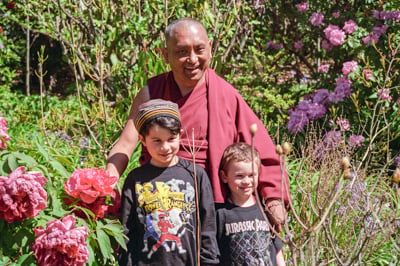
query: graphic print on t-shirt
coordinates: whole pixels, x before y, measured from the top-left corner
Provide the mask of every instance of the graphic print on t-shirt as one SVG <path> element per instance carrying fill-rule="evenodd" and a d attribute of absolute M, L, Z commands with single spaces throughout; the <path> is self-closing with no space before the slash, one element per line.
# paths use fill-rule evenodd
<path fill-rule="evenodd" d="M 182 246 L 180 236 L 188 230 L 193 234 L 193 228 L 192 214 L 195 209 L 194 196 L 194 189 L 192 185 L 181 180 L 172 179 L 167 182 L 155 182 L 155 188 L 152 183 L 136 184 L 135 190 L 139 205 L 137 211 L 140 218 L 145 227 L 145 232 L 143 241 L 144 245 L 143 252 L 148 252 L 147 257 L 150 258 L 158 249 L 163 248 L 168 252 L 177 250 L 180 253 L 185 253 L 186 251 Z"/>
<path fill-rule="evenodd" d="M 225 224 L 225 235 L 230 238 L 229 251 L 232 256 L 232 265 L 272 265 L 264 262 L 270 262 L 268 248 L 271 244 L 271 240 L 269 234 L 269 227 L 267 222 L 263 220 L 256 219 L 252 220 L 229 223 Z"/>

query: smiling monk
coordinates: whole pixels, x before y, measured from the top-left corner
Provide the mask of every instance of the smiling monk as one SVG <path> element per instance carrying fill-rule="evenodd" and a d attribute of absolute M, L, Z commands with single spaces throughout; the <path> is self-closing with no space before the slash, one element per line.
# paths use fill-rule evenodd
<path fill-rule="evenodd" d="M 276 228 L 279 232 L 285 215 L 285 206 L 290 198 L 289 193 L 285 190 L 288 186 L 282 186 L 282 176 L 284 176 L 284 181 L 288 183 L 286 175 L 282 175 L 278 156 L 275 151 L 275 146 L 264 126 L 234 87 L 216 74 L 212 69 L 208 68 L 211 57 L 211 42 L 208 38 L 206 29 L 199 21 L 189 18 L 181 18 L 168 25 L 165 33 L 166 45 L 163 51 L 166 62 L 170 65 L 171 71 L 149 79 L 146 86 L 141 89 L 133 101 L 128 120 L 124 129 L 119 139 L 111 150 L 107 160 L 107 169 L 111 175 L 119 176 L 123 173 L 138 142 L 138 133 L 135 128 L 134 121 L 139 105 L 151 99 L 161 98 L 178 104 L 183 126 L 182 147 L 177 155 L 192 161 L 192 155 L 186 151 L 191 144 L 198 151 L 196 155 L 196 163 L 200 164 L 207 171 L 212 185 L 215 202 L 220 203 L 224 201 L 227 189 L 218 177 L 219 165 L 224 150 L 228 145 L 240 141 L 250 143 L 252 137 L 249 129 L 251 125 L 257 124 L 258 130 L 254 137 L 254 144 L 260 154 L 262 166 L 259 182 L 259 191 L 273 215 Z M 148 161 L 150 157 L 145 147 L 142 147 L 141 163 Z"/>

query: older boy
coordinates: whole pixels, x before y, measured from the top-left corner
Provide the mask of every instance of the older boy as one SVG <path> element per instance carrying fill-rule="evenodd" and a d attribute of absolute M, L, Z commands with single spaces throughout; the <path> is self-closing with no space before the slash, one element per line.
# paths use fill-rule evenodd
<path fill-rule="evenodd" d="M 218 248 L 215 236 L 216 232 L 214 200 L 211 186 L 207 175 L 202 167 L 194 167 L 193 163 L 176 156 L 180 146 L 181 124 L 180 115 L 177 104 L 157 99 L 142 104 L 134 121 L 140 140 L 151 156 L 150 160 L 145 164 L 131 171 L 125 182 L 122 195 L 121 218 L 125 233 L 129 239 L 127 243 L 127 251 L 121 250 L 120 259 L 120 265 L 197 265 L 196 227 L 197 229 L 194 171 L 195 169 L 198 183 L 201 236 L 200 261 L 201 265 L 218 265 Z"/>

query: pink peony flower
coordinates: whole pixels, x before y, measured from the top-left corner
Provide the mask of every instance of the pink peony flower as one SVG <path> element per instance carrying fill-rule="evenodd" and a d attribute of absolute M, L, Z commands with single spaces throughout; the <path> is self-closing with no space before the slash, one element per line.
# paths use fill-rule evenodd
<path fill-rule="evenodd" d="M 328 51 L 328 52 L 332 50 L 333 46 L 334 45 L 330 44 L 327 40 L 322 40 L 322 42 L 321 46 L 324 50 Z"/>
<path fill-rule="evenodd" d="M 41 210 L 45 209 L 47 205 L 47 193 L 43 187 L 47 180 L 40 172 L 29 171 L 24 174 L 25 168 L 24 166 L 20 166 L 9 174 L 8 177 L 4 176 L 0 176 L 0 218 L 4 219 L 9 223 L 16 221 L 22 221 L 28 218 L 37 216 Z"/>
<path fill-rule="evenodd" d="M 119 211 L 121 204 L 121 198 L 119 192 L 115 189 L 111 195 L 111 205 L 107 204 L 107 197 L 99 197 L 93 202 L 89 204 L 82 201 L 77 201 L 73 198 L 64 198 L 64 202 L 68 205 L 73 204 L 73 203 L 78 206 L 85 208 L 91 211 L 95 216 L 93 220 L 97 220 L 99 218 L 105 218 L 106 214 L 116 216 L 118 216 Z M 74 214 L 82 218 L 87 218 L 86 214 L 80 209 L 74 210 Z"/>
<path fill-rule="evenodd" d="M 332 45 L 337 46 L 341 45 L 344 41 L 345 37 L 345 33 L 337 26 L 333 25 L 329 25 L 324 31 L 325 34 L 327 39 L 329 40 Z"/>
<path fill-rule="evenodd" d="M 75 228 L 76 219 L 72 215 L 68 215 L 61 220 L 57 220 L 57 219 L 47 222 L 45 230 L 43 227 L 33 228 L 36 238 L 35 242 L 31 245 L 31 249 L 33 250 L 38 263 L 38 265 L 49 266 L 71 265 L 72 266 L 82 266 L 88 262 L 89 254 L 87 247 L 86 239 L 88 235 L 88 229 L 82 226 Z"/>
<path fill-rule="evenodd" d="M 343 25 L 343 29 L 346 33 L 351 34 L 356 30 L 357 26 L 357 25 L 354 21 L 350 19 L 351 20 L 346 21 L 344 27 Z"/>
<path fill-rule="evenodd" d="M 0 117 L 0 149 L 6 149 L 7 147 L 6 143 L 4 142 L 11 140 L 11 139 L 7 133 L 8 128 L 5 126 L 7 126 L 7 122 L 5 118 L 4 117 Z"/>
<path fill-rule="evenodd" d="M 323 73 L 325 73 L 329 71 L 330 65 L 328 64 L 321 64 L 318 68 L 318 72 Z"/>
<path fill-rule="evenodd" d="M 76 169 L 73 173 L 71 177 L 66 181 L 64 187 L 66 192 L 71 196 L 77 199 L 80 199 L 84 202 L 89 204 L 94 202 L 98 197 L 102 197 L 110 195 L 113 193 L 113 190 L 118 178 L 114 176 L 110 176 L 108 172 L 103 169 L 92 168 L 90 169 Z"/>
<path fill-rule="evenodd" d="M 358 65 L 356 61 L 352 60 L 353 61 L 348 61 L 343 63 L 342 72 L 346 77 L 348 74 L 353 72 L 357 70 L 358 66 Z"/>
<path fill-rule="evenodd" d="M 308 9 L 308 4 L 307 2 L 303 2 L 295 5 L 298 10 L 299 11 L 303 13 L 307 11 Z"/>
<path fill-rule="evenodd" d="M 294 44 L 294 48 L 298 51 L 302 50 L 302 49 L 304 45 L 302 41 L 295 41 Z"/>
<path fill-rule="evenodd" d="M 321 26 L 323 24 L 324 16 L 323 14 L 316 12 L 315 12 L 311 15 L 310 20 L 311 24 L 314 26 Z"/>

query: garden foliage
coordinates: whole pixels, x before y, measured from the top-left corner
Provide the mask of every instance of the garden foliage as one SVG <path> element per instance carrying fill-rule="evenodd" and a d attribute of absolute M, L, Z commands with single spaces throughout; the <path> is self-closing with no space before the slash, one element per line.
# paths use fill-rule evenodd
<path fill-rule="evenodd" d="M 168 22 L 183 16 L 199 18 L 208 29 L 213 48 L 212 67 L 236 87 L 265 124 L 278 143 L 284 140 L 291 143 L 292 152 L 281 152 L 282 169 L 288 171 L 292 201 L 284 232 L 279 235 L 285 242 L 284 254 L 289 265 L 394 265 L 400 261 L 400 187 L 400 114 L 399 110 L 400 8 L 398 1 L 341 1 L 262 1 L 120 1 L 98 0 L 90 1 L 56 0 L 4 1 L 0 3 L 0 231 L 0 264 L 25 265 L 63 263 L 45 260 L 47 254 L 63 254 L 60 259 L 79 265 L 116 265 L 117 246 L 124 246 L 124 238 L 117 214 L 119 191 L 112 189 L 116 181 L 103 171 L 106 155 L 123 128 L 132 99 L 149 77 L 168 70 L 161 56 L 164 38 L 163 33 Z M 137 150 L 127 168 L 137 167 Z M 55 247 L 51 245 L 61 239 L 67 244 Z M 47 234 L 56 230 L 58 238 Z"/>

